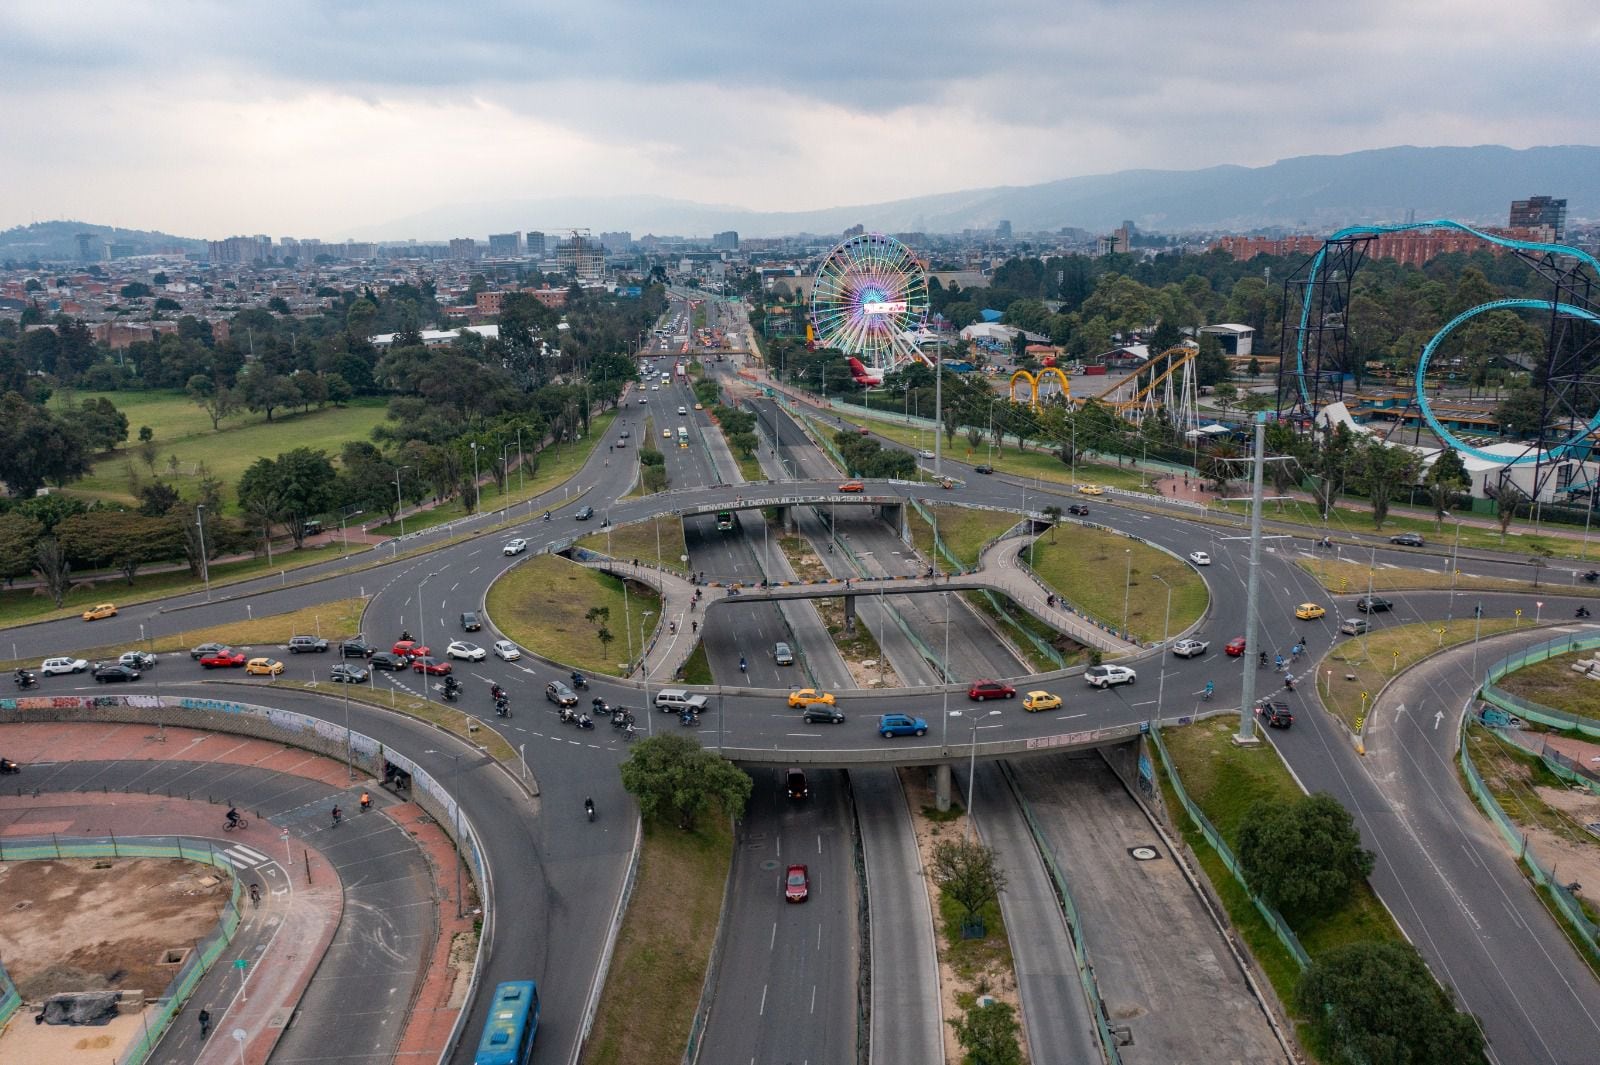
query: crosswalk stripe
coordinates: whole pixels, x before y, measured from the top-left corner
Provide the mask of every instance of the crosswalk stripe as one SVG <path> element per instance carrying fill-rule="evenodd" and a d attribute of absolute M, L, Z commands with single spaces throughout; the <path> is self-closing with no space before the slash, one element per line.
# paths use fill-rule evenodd
<path fill-rule="evenodd" d="M 224 854 L 237 864 L 252 866 L 269 860 L 266 856 L 241 845 L 227 849 Z"/>

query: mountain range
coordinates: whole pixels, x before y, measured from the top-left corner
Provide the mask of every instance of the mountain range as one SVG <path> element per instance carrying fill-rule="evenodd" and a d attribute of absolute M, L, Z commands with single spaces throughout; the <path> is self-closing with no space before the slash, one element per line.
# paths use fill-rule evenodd
<path fill-rule="evenodd" d="M 1321 232 L 1356 223 L 1435 218 L 1504 225 L 1510 201 L 1542 193 L 1568 200 L 1570 219 L 1600 218 L 1600 147 L 1575 145 L 1517 149 L 1487 145 L 1468 147 L 1396 147 L 1334 155 L 1296 157 L 1257 167 L 1226 165 L 1194 170 L 1129 170 L 1022 186 L 997 186 L 873 203 L 802 211 L 768 212 L 647 195 L 603 198 L 568 197 L 473 203 L 445 202 L 402 218 L 353 225 L 345 231 L 363 239 L 440 241 L 465 234 L 482 240 L 490 232 L 541 230 L 554 235 L 571 226 L 645 234 L 703 236 L 730 229 L 748 237 L 838 233 L 858 223 L 873 231 L 943 233 L 992 229 L 1006 219 L 1016 234 L 1074 227 L 1104 233 L 1128 219 L 1147 232 L 1240 232 L 1276 228 Z M 0 259 L 69 258 L 76 255 L 75 234 L 83 231 L 150 248 L 199 245 L 194 238 L 71 222 L 47 222 L 0 232 Z"/>

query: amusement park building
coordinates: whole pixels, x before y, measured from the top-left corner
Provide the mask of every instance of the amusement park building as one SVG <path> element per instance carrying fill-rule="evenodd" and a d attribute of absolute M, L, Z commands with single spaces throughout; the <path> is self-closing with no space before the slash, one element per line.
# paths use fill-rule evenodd
<path fill-rule="evenodd" d="M 1394 260 L 1406 265 L 1420 266 L 1441 255 L 1486 250 L 1500 256 L 1509 249 L 1482 240 L 1474 235 L 1453 230 L 1433 229 L 1378 234 L 1371 242 L 1369 253 L 1373 258 Z M 1322 246 L 1326 238 L 1312 234 L 1275 238 L 1230 235 L 1219 238 L 1210 246 L 1242 261 L 1264 254 L 1278 256 L 1313 256 Z M 1526 241 L 1551 241 L 1555 239 L 1554 229 L 1544 226 L 1534 227 L 1485 227 L 1485 232 Z"/>

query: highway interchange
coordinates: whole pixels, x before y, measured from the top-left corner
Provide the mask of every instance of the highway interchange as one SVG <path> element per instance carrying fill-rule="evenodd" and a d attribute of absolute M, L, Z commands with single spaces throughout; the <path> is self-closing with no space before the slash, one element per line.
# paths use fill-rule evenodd
<path fill-rule="evenodd" d="M 708 616 L 733 611 L 737 620 L 705 623 L 707 657 L 722 693 L 697 735 L 732 752 L 769 751 L 749 761 L 756 784 L 736 853 L 724 954 L 706 1038 L 706 1061 L 847 1061 L 856 1045 L 857 881 L 850 807 L 867 833 L 899 791 L 864 784 L 882 769 L 811 772 L 812 802 L 786 802 L 775 767 L 796 750 L 813 766 L 841 765 L 889 751 L 906 765 L 959 760 L 969 752 L 963 718 L 943 737 L 939 664 L 917 649 L 950 640 L 947 670 L 958 680 L 1026 672 L 958 596 L 947 624 L 942 596 L 861 597 L 860 614 L 908 691 L 841 693 L 845 726 L 801 726 L 780 696 L 798 682 L 844 690 L 854 686 L 809 602 L 720 604 Z M 1582 1061 L 1600 1035 L 1597 985 L 1491 840 L 1459 864 L 1460 835 L 1480 837 L 1449 773 L 1449 749 L 1422 725 L 1439 709 L 1452 719 L 1465 707 L 1474 674 L 1462 648 L 1442 659 L 1450 684 L 1411 696 L 1409 715 L 1384 724 L 1365 763 L 1339 728 L 1295 694 L 1298 728 L 1269 737 L 1307 788 L 1330 791 L 1353 809 L 1380 861 L 1373 880 L 1407 933 L 1482 1022 L 1498 1061 Z M 546 1008 L 536 1061 L 569 1061 L 633 841 L 628 801 L 611 766 L 627 747 L 609 728 L 583 734 L 560 726 L 541 692 L 560 667 L 525 656 L 522 662 L 461 664 L 466 710 L 494 724 L 526 754 L 540 791 L 533 802 L 487 760 L 453 748 L 431 729 L 352 702 L 353 727 L 397 745 L 459 792 L 487 848 L 500 906 L 484 984 L 528 974 L 540 980 Z M 792 474 L 780 488 L 739 485 L 736 465 L 704 414 L 692 414 L 691 448 L 663 447 L 672 493 L 620 500 L 633 483 L 634 457 L 598 450 L 570 489 L 522 508 L 522 523 L 378 566 L 376 560 L 498 523 L 499 512 L 303 572 L 302 585 L 268 577 L 221 592 L 129 608 L 93 628 L 95 642 L 138 646 L 140 637 L 291 610 L 357 594 L 370 595 L 363 626 L 374 642 L 386 643 L 407 626 L 437 647 L 455 637 L 459 611 L 482 608 L 489 584 L 517 560 L 499 552 L 506 537 L 525 536 L 537 552 L 595 529 L 572 520 L 577 505 L 592 504 L 613 525 L 780 494 L 819 502 L 795 509 L 800 528 L 836 576 L 905 572 L 921 564 L 861 500 L 837 494 L 838 474 L 777 404 L 757 401 L 769 474 Z M 1213 601 L 1195 634 L 1213 641 L 1208 656 L 1186 662 L 1152 651 L 1136 659 L 1140 683 L 1099 693 L 1072 676 L 1039 682 L 1065 697 L 1061 711 L 1032 716 L 1007 703 L 977 748 L 1120 726 L 1195 712 L 1204 681 L 1216 682 L 1218 705 L 1237 705 L 1242 665 L 1219 656 L 1222 643 L 1242 631 L 1246 546 L 1235 527 L 1201 524 L 1176 506 L 1096 504 L 1093 521 L 1185 554 L 1205 549 L 1215 561 L 1204 573 Z M 1304 536 L 1268 541 L 1261 608 L 1269 651 L 1285 651 L 1303 633 L 1313 660 L 1327 649 L 1356 596 L 1328 596 L 1292 560 L 1322 553 Z M 776 544 L 753 534 L 754 511 L 740 533 L 717 533 L 709 516 L 684 519 L 691 568 L 720 583 L 778 578 L 786 564 Z M 1480 600 L 1486 617 L 1571 617 L 1575 601 L 1545 592 L 1395 594 L 1396 611 L 1373 618 L 1374 627 L 1469 614 Z M 343 721 L 344 707 L 260 680 L 222 685 L 181 656 L 166 659 L 146 679 L 191 692 L 274 704 Z M 1006 510 L 1066 503 L 1061 490 L 947 463 L 966 482 L 951 501 Z M 873 981 L 874 1061 L 927 1060 L 887 1052 L 926 1043 L 926 1020 Z M 659 430 L 695 399 L 676 377 L 668 388 L 626 406 L 613 428 L 641 437 L 646 412 Z M 1347 533 L 1339 550 L 1384 565 L 1446 569 L 1449 558 Z M 11 633 L 19 657 L 43 657 L 84 642 L 82 622 L 22 626 Z M 887 710 L 918 712 L 933 726 L 927 738 L 878 739 L 871 719 Z M 814 899 L 803 908 L 783 907 L 777 884 L 790 857 L 810 864 Z M 1463 573 L 1527 578 L 1516 557 L 1474 551 L 1460 556 Z M 592 695 L 640 707 L 640 684 L 596 677 Z M 496 723 L 484 688 L 491 679 L 510 689 L 516 718 Z M 868 482 L 868 496 L 928 498 L 928 485 Z M 804 652 L 805 681 L 767 653 L 778 638 Z M 281 655 L 292 676 L 326 675 L 327 657 Z M 414 674 L 375 674 L 375 683 L 427 694 Z M 1294 621 L 1292 606 L 1310 599 L 1330 607 L 1324 620 Z M 45 678 L 44 693 L 93 690 L 81 677 Z M 580 823 L 582 796 L 593 795 L 602 813 L 596 826 Z M 1552 585 L 1576 579 L 1571 562 L 1545 571 Z M 903 849 L 886 868 L 915 877 Z M 871 873 L 875 959 L 879 884 Z M 650 713 L 650 728 L 678 728 L 674 719 Z M 831 532 L 849 552 L 824 550 Z M 1546 638 L 1526 632 L 1495 643 Z M 1427 824 L 1423 810 L 1452 811 Z"/>

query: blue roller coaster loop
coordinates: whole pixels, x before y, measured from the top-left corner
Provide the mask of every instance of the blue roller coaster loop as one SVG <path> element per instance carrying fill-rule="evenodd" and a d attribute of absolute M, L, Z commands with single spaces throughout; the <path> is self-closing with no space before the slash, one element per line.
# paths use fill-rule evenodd
<path fill-rule="evenodd" d="M 1536 451 L 1507 462 L 1506 457 L 1482 451 L 1459 440 L 1439 423 L 1427 402 L 1424 386 L 1424 371 L 1428 361 L 1439 342 L 1462 323 L 1477 314 L 1496 309 L 1535 309 L 1552 310 L 1600 324 L 1600 316 L 1577 307 L 1540 300 L 1499 300 L 1469 309 L 1444 326 L 1427 344 L 1419 361 L 1415 379 L 1416 401 L 1431 429 L 1453 448 L 1482 460 L 1501 465 L 1535 464 L 1541 457 Z M 1307 287 L 1319 280 L 1329 245 L 1347 238 L 1426 229 L 1449 229 L 1470 234 L 1489 243 L 1515 250 L 1561 256 L 1580 260 L 1600 277 L 1600 261 L 1582 250 L 1561 244 L 1525 241 L 1484 232 L 1459 222 L 1441 219 L 1411 223 L 1346 227 L 1332 234 L 1313 258 Z M 1296 345 L 1297 386 L 1303 403 L 1309 408 L 1312 402 L 1305 385 L 1305 344 L 1313 301 L 1307 298 L 1303 303 Z M 1600 425 L 1600 412 L 1596 412 L 1585 428 L 1543 458 L 1560 457 Z"/>

